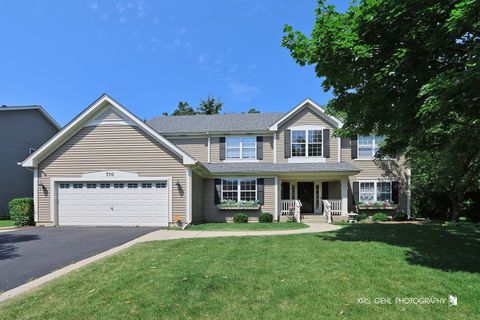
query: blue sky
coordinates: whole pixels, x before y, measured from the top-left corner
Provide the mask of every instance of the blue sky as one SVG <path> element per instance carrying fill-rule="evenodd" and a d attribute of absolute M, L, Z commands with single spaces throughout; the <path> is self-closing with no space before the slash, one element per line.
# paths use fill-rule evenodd
<path fill-rule="evenodd" d="M 234 0 L 228 1 L 101 1 L 97 0 L 77 1 L 2 1 L 0 8 L 1 49 L 0 54 L 0 104 L 13 105 L 41 104 L 62 126 L 68 122 L 102 93 L 106 92 L 141 118 L 149 118 L 175 109 L 179 101 L 187 101 L 196 107 L 200 99 L 209 95 L 220 98 L 224 103 L 223 112 L 242 112 L 254 107 L 262 111 L 287 111 L 307 96 L 324 105 L 331 96 L 322 91 L 320 79 L 316 78 L 312 67 L 299 67 L 289 55 L 288 51 L 280 46 L 283 25 L 287 23 L 308 34 L 313 26 L 316 1 L 269 0 L 265 1 Z M 348 1 L 331 1 L 343 11 Z"/>

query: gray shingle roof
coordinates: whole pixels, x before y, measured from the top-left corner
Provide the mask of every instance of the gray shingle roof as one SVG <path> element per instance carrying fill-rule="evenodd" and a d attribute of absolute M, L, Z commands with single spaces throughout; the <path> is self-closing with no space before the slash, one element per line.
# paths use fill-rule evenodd
<path fill-rule="evenodd" d="M 313 173 L 318 172 L 360 172 L 360 170 L 354 166 L 345 162 L 325 163 L 281 163 L 283 164 L 275 163 L 233 163 L 235 162 L 229 163 L 224 162 L 222 163 L 202 163 L 212 174 L 237 173 L 264 173 L 309 172 Z"/>
<path fill-rule="evenodd" d="M 159 116 L 147 121 L 147 124 L 157 131 L 162 134 L 175 133 L 194 133 L 217 132 L 226 133 L 224 132 L 261 131 L 265 131 L 270 126 L 286 114 L 281 112 L 268 112 L 270 113 L 238 114 L 201 115 L 185 116 Z"/>

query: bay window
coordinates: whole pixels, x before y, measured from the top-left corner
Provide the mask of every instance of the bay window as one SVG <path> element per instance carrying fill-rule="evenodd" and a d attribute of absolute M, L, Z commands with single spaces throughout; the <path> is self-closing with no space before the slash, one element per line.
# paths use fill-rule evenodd
<path fill-rule="evenodd" d="M 231 137 L 226 137 L 225 141 L 226 143 L 225 150 L 226 148 L 226 159 L 256 159 L 256 148 L 257 150 L 256 141 L 256 137 L 252 137 L 248 136 L 248 137 L 233 136 Z"/>
<path fill-rule="evenodd" d="M 222 200 L 243 201 L 257 201 L 257 180 L 254 178 L 228 179 L 230 178 L 221 180 L 222 186 L 221 188 L 222 192 Z"/>
<path fill-rule="evenodd" d="M 384 141 L 384 137 L 380 136 L 371 135 L 367 136 L 363 136 L 359 135 L 358 138 L 358 158 L 367 158 L 369 159 L 374 157 L 375 155 L 379 150 Z"/>
<path fill-rule="evenodd" d="M 322 157 L 322 130 L 291 130 L 291 146 L 292 150 L 291 153 L 292 157 Z"/>
<path fill-rule="evenodd" d="M 363 181 L 359 183 L 359 200 L 366 203 L 378 201 L 392 201 L 392 181 Z"/>

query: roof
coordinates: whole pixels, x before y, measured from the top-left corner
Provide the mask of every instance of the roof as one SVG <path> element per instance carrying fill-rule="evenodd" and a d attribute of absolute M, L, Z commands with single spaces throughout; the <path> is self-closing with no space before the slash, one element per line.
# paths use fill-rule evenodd
<path fill-rule="evenodd" d="M 159 116 L 147 121 L 147 124 L 162 134 L 176 133 L 174 134 L 184 133 L 188 134 L 214 132 L 223 133 L 235 131 L 238 132 L 244 132 L 267 131 L 271 125 L 283 117 L 287 113 L 279 112 L 269 112 L 267 113 L 255 113 L 233 114 L 202 115 L 180 116 Z"/>
<path fill-rule="evenodd" d="M 132 120 L 138 127 L 142 129 L 152 137 L 164 145 L 182 158 L 184 164 L 195 164 L 196 160 L 161 135 L 133 114 L 112 98 L 106 94 L 102 94 L 102 95 L 70 122 L 54 136 L 39 148 L 22 162 L 22 167 L 36 167 L 39 161 L 43 160 L 46 156 L 50 154 L 55 150 L 67 139 L 74 133 L 81 129 L 86 122 L 100 110 L 101 110 L 105 107 L 111 106 L 117 110 L 123 115 Z"/>
<path fill-rule="evenodd" d="M 0 111 L 18 111 L 33 110 L 37 110 L 49 121 L 50 121 L 53 126 L 59 130 L 61 129 L 61 126 L 44 110 L 42 106 L 38 105 L 17 106 L 9 106 L 3 105 L 0 107 Z"/>
<path fill-rule="evenodd" d="M 228 163 L 224 162 L 222 163 L 202 163 L 204 167 L 213 174 L 236 173 L 270 173 L 307 172 L 353 172 L 361 172 L 358 168 L 345 162 L 325 163 L 269 163 L 247 162 L 243 163 L 237 162 Z"/>

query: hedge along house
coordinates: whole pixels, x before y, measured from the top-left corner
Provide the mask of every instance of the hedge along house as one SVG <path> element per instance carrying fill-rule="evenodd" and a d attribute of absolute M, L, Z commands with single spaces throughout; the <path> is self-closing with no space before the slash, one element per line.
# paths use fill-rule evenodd
<path fill-rule="evenodd" d="M 145 123 L 107 95 L 102 95 L 51 139 L 25 160 L 22 165 L 34 170 L 35 200 L 35 222 L 46 225 L 86 225 L 163 226 L 214 221 L 229 221 L 237 211 L 247 213 L 254 219 L 262 212 L 271 212 L 277 221 L 292 210 L 300 220 L 300 212 L 306 215 L 344 215 L 362 201 L 387 200 L 398 210 L 407 211 L 409 207 L 408 190 L 408 175 L 401 160 L 374 161 L 372 155 L 378 144 L 365 138 L 348 140 L 334 137 L 332 131 L 342 125 L 339 120 L 327 115 L 321 107 L 307 99 L 287 113 L 237 114 L 157 117 Z M 368 158 L 363 157 L 370 151 Z"/>

